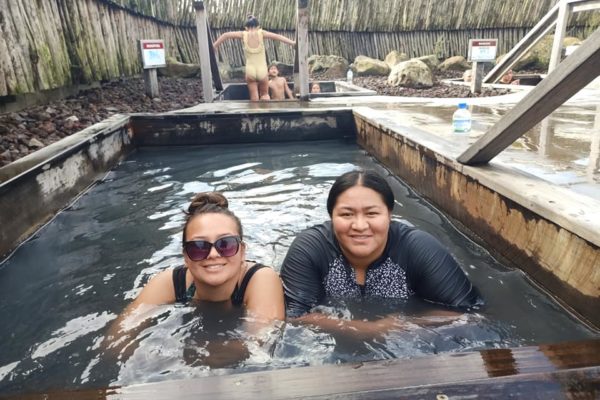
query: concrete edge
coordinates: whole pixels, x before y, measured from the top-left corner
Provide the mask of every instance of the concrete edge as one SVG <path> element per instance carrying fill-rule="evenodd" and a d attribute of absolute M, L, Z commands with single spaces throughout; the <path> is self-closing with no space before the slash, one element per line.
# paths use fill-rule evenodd
<path fill-rule="evenodd" d="M 562 187 L 525 174 L 519 170 L 495 161 L 485 166 L 476 167 L 466 166 L 456 161 L 456 157 L 462 150 L 442 138 L 414 127 L 404 126 L 387 118 L 381 111 L 365 107 L 353 108 L 355 115 L 361 117 L 383 130 L 401 133 L 404 140 L 408 139 L 416 145 L 426 147 L 434 152 L 438 161 L 462 173 L 503 196 L 576 234 L 586 240 L 600 247 L 600 200 L 596 200 L 586 196 L 580 195 Z"/>

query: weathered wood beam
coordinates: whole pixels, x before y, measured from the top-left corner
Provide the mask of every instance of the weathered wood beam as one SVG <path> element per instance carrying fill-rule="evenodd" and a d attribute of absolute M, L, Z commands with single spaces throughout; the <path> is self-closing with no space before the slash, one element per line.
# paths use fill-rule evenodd
<path fill-rule="evenodd" d="M 483 76 L 484 70 L 484 64 L 481 62 L 473 62 L 472 69 L 472 76 L 470 88 L 472 93 L 481 93 Z"/>
<path fill-rule="evenodd" d="M 297 44 L 298 70 L 298 80 L 300 99 L 303 100 L 307 100 L 309 96 L 309 85 L 308 62 L 308 50 L 309 46 L 308 37 L 309 15 L 309 0 L 297 0 L 298 9 L 297 14 Z"/>
<path fill-rule="evenodd" d="M 567 0 L 569 4 L 571 4 L 573 13 L 584 11 L 590 11 L 595 10 L 600 8 L 600 0 L 588 0 L 584 1 L 578 0 Z"/>
<path fill-rule="evenodd" d="M 572 54 L 565 60 L 510 111 L 503 117 L 483 136 L 458 157 L 458 161 L 466 165 L 482 164 L 488 162 L 581 89 L 594 79 L 600 74 L 600 27 Z"/>
<path fill-rule="evenodd" d="M 204 101 L 208 103 L 212 102 L 214 98 L 212 83 L 212 78 L 210 57 L 209 48 L 208 28 L 205 9 L 203 1 L 194 1 L 194 8 L 196 11 L 196 24 L 199 48 L 200 66 Z"/>
<path fill-rule="evenodd" d="M 510 69 L 514 66 L 523 55 L 527 52 L 538 42 L 555 26 L 559 10 L 560 3 L 557 3 L 512 49 L 504 57 L 488 74 L 484 79 L 484 83 L 492 83 L 496 82 Z"/>
<path fill-rule="evenodd" d="M 569 18 L 571 14 L 571 6 L 567 2 L 567 0 L 561 0 L 559 4 L 559 9 L 553 44 L 550 57 L 548 71 L 549 73 L 554 70 L 561 61 L 561 57 L 564 37 L 565 37 Z"/>
<path fill-rule="evenodd" d="M 211 69 L 213 80 L 214 85 L 216 90 L 221 91 L 223 90 L 223 84 L 221 78 L 220 72 L 218 67 L 218 63 L 213 45 L 213 39 L 208 18 L 207 19 L 207 32 L 210 60 Z"/>

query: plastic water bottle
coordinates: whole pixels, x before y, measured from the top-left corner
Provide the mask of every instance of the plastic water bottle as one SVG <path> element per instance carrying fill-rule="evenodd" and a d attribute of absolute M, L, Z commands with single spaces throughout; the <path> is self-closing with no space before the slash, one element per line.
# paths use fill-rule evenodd
<path fill-rule="evenodd" d="M 457 110 L 453 113 L 452 121 L 453 131 L 457 133 L 466 133 L 471 130 L 472 120 L 471 114 L 468 109 L 466 103 L 460 103 Z"/>
<path fill-rule="evenodd" d="M 347 83 L 352 84 L 353 82 L 353 73 L 352 69 L 348 69 L 347 74 Z"/>

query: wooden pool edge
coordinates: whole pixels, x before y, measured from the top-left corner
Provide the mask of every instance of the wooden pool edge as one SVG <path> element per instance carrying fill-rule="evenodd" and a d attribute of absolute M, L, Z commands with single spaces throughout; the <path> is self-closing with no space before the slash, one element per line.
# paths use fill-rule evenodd
<path fill-rule="evenodd" d="M 338 365 L 315 366 L 222 375 L 134 385 L 130 386 L 67 391 L 57 391 L 1 397 L 8 400 L 61 399 L 85 400 L 92 399 L 130 400 L 145 399 L 251 399 L 256 398 L 279 399 L 379 399 L 422 398 L 433 399 L 442 394 L 450 398 L 499 398 L 597 398 L 600 393 L 600 339 L 515 348 L 482 350 L 471 352 L 445 354 L 409 359 L 397 359 Z"/>
<path fill-rule="evenodd" d="M 593 329 L 600 330 L 600 222 L 593 216 L 600 215 L 600 202 L 570 193 L 538 179 L 526 176 L 516 170 L 495 165 L 468 167 L 457 162 L 448 145 L 444 140 L 410 126 L 403 126 L 393 119 L 383 118 L 387 114 L 364 108 L 354 110 L 358 144 L 387 168 L 459 224 L 462 230 L 509 265 L 520 269 Z"/>

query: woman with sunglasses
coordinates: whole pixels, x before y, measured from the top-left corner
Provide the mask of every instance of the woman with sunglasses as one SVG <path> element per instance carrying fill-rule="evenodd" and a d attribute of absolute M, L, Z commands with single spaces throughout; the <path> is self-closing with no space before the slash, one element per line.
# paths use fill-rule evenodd
<path fill-rule="evenodd" d="M 479 293 L 457 263 L 439 241 L 429 234 L 391 219 L 395 202 L 393 191 L 384 178 L 372 171 L 351 171 L 337 178 L 330 190 L 327 201 L 327 209 L 331 220 L 301 232 L 293 242 L 282 264 L 281 275 L 284 284 L 288 316 L 323 329 L 361 339 L 375 337 L 393 328 L 401 329 L 416 325 L 434 325 L 450 322 L 461 316 L 464 309 L 482 303 Z M 314 312 L 313 308 L 330 300 L 370 301 L 388 299 L 395 302 L 408 301 L 412 296 L 433 303 L 426 314 L 411 318 L 391 314 L 377 320 L 342 320 Z"/>
<path fill-rule="evenodd" d="M 188 209 L 183 230 L 183 245 L 184 265 L 171 270 L 163 271 L 150 280 L 130 307 L 131 310 L 142 304 L 165 304 L 178 302 L 185 303 L 193 300 L 211 302 L 228 303 L 236 307 L 245 307 L 247 314 L 259 320 L 283 320 L 285 316 L 282 285 L 277 273 L 272 269 L 261 264 L 245 260 L 246 245 L 243 241 L 243 232 L 241 222 L 228 207 L 228 201 L 222 194 L 215 192 L 198 193 L 192 201 Z"/>

